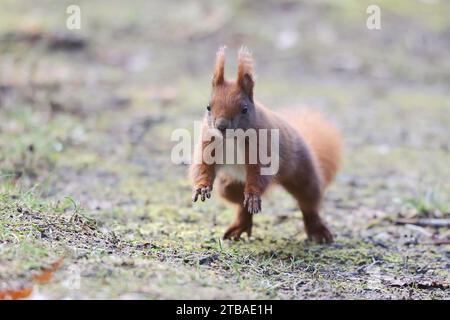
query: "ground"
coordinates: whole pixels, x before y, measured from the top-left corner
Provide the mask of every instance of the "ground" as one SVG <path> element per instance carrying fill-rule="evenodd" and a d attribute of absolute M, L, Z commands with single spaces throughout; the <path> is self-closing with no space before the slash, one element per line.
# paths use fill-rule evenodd
<path fill-rule="evenodd" d="M 323 299 L 450 299 L 450 229 L 399 223 L 403 219 L 431 218 L 446 222 L 450 217 L 450 19 L 450 4 L 443 1 L 377 1 L 382 11 L 382 30 L 371 31 L 366 28 L 366 1 L 266 1 L 192 2 L 134 1 L 125 7 L 121 1 L 41 1 L 37 6 L 21 0 L 0 3 L 0 251 L 0 298 L 10 292 L 30 298 L 171 298 L 216 299 L 220 298 Z M 228 46 L 226 75 L 234 77 L 237 49 L 244 43 L 254 52 L 258 77 L 254 95 L 270 109 L 307 106 L 323 111 L 343 132 L 345 147 L 342 168 L 326 196 L 322 214 L 336 237 L 333 245 L 307 243 L 300 212 L 287 194 L 277 188 L 263 200 L 263 212 L 256 217 L 252 238 L 235 242 L 220 240 L 233 216 L 233 210 L 215 194 L 209 202 L 192 204 L 186 165 L 174 165 L 170 160 L 172 131 L 177 128 L 193 129 L 193 121 L 200 120 L 208 101 L 214 53 L 223 43 Z M 77 3 L 82 9 L 82 29 L 70 31 L 65 28 L 66 6 Z"/>

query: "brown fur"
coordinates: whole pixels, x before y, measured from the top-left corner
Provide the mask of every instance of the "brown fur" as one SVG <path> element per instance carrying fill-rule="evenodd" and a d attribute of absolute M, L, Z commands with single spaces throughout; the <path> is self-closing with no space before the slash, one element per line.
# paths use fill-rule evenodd
<path fill-rule="evenodd" d="M 224 74 L 225 54 L 225 47 L 221 47 L 216 54 L 216 59 L 215 68 L 213 76 L 212 83 L 213 86 L 217 86 L 221 85 L 224 81 Z"/>
<path fill-rule="evenodd" d="M 280 157 L 280 165 L 278 173 L 273 176 L 260 175 L 261 164 L 249 164 L 247 159 L 245 166 L 246 175 L 245 182 L 238 181 L 225 172 L 217 171 L 219 167 L 205 163 L 193 164 L 190 169 L 190 174 L 194 187 L 193 201 L 200 197 L 203 201 L 211 196 L 212 184 L 217 180 L 218 191 L 221 196 L 238 206 L 236 218 L 225 233 L 224 238 L 239 238 L 244 231 L 251 236 L 252 214 L 261 212 L 261 197 L 271 184 L 280 184 L 296 199 L 302 212 L 308 237 L 318 242 L 332 242 L 332 235 L 320 217 L 319 212 L 325 188 L 334 178 L 339 164 L 341 144 L 339 132 L 317 112 L 305 111 L 295 114 L 291 111 L 285 112 L 284 117 L 269 110 L 253 99 L 254 75 L 251 54 L 244 48 L 239 51 L 238 62 L 238 76 L 235 82 L 226 81 L 223 77 L 224 54 L 223 49 L 218 51 L 213 79 L 213 90 L 209 106 L 211 110 L 206 113 L 203 130 L 226 123 L 228 129 L 279 129 L 280 137 L 279 153 Z M 210 142 L 206 141 L 200 145 L 199 152 Z"/>
<path fill-rule="evenodd" d="M 308 109 L 302 109 L 300 112 L 292 110 L 285 110 L 281 111 L 282 116 L 295 127 L 313 152 L 312 153 L 319 166 L 325 187 L 329 185 L 333 180 L 337 172 L 340 162 L 342 145 L 341 136 L 337 128 L 327 121 L 320 112 Z"/>

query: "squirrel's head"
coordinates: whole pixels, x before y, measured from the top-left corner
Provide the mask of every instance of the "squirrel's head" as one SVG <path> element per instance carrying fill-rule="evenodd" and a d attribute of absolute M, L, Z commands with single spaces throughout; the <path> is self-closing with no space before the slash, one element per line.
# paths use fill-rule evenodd
<path fill-rule="evenodd" d="M 226 81 L 224 75 L 225 53 L 225 47 L 222 47 L 217 51 L 214 72 L 212 80 L 212 92 L 210 101 L 207 107 L 208 122 L 211 127 L 218 129 L 223 133 L 228 129 L 248 129 L 255 112 L 253 96 L 254 81 L 253 64 L 251 53 L 244 47 L 239 50 L 238 57 L 238 69 L 236 81 Z"/>

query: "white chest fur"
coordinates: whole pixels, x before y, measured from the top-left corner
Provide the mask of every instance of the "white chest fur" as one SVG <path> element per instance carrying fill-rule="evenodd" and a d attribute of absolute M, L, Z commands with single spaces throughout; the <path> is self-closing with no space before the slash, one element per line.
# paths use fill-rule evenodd
<path fill-rule="evenodd" d="M 219 173 L 229 176 L 235 180 L 242 182 L 246 182 L 246 174 L 245 165 L 243 164 L 222 164 L 220 165 L 216 165 L 216 174 Z"/>

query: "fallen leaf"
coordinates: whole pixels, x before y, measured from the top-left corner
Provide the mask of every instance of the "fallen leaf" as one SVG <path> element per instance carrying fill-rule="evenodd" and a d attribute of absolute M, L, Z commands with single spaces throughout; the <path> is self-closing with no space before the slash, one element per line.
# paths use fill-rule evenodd
<path fill-rule="evenodd" d="M 44 268 L 43 267 L 39 274 L 33 277 L 34 282 L 41 284 L 43 284 L 48 283 L 51 279 L 55 271 L 60 268 L 64 259 L 65 258 L 61 258 L 49 265 L 51 266 Z"/>
<path fill-rule="evenodd" d="M 26 298 L 30 296 L 32 292 L 32 287 L 26 287 L 17 290 L 9 289 L 2 291 L 0 291 L 0 300 L 13 300 L 22 299 Z"/>

